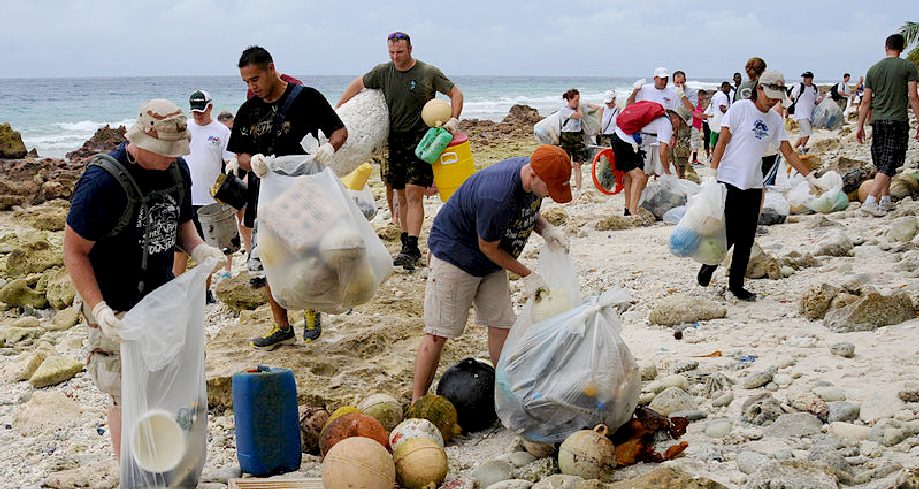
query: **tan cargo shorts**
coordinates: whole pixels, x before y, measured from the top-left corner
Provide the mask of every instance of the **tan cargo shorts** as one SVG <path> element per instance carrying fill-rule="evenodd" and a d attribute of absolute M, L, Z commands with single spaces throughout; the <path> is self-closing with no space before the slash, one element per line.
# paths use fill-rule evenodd
<path fill-rule="evenodd" d="M 112 396 L 115 405 L 121 405 L 121 369 L 120 348 L 118 343 L 108 338 L 96 323 L 91 311 L 84 302 L 82 312 L 86 322 L 89 342 L 89 355 L 87 359 L 87 374 L 93 381 L 99 390 Z M 123 317 L 123 313 L 118 313 L 118 318 Z"/>
<path fill-rule="evenodd" d="M 481 277 L 474 276 L 449 263 L 431 255 L 431 259 L 425 291 L 424 312 L 425 333 L 452 339 L 463 335 L 471 305 L 475 307 L 477 324 L 506 329 L 511 327 L 516 319 L 511 302 L 508 277 L 507 272 L 503 270 Z"/>

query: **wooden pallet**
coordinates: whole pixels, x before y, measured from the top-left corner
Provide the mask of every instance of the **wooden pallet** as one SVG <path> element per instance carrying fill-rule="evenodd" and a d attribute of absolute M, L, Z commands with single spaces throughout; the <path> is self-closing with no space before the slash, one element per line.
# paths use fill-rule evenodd
<path fill-rule="evenodd" d="M 228 480 L 228 489 L 324 489 L 324 486 L 320 478 L 299 479 L 287 479 L 273 478 L 269 479 L 263 478 L 237 478 Z"/>

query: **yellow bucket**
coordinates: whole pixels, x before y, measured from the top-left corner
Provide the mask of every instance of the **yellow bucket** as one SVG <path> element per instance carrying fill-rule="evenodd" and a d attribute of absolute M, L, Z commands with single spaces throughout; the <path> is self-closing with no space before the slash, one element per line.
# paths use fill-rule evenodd
<path fill-rule="evenodd" d="M 432 165 L 433 169 L 434 182 L 439 191 L 442 202 L 446 202 L 468 177 L 475 173 L 474 162 L 470 144 L 466 135 L 462 133 L 457 133 L 452 141 L 443 152 L 437 161 Z"/>

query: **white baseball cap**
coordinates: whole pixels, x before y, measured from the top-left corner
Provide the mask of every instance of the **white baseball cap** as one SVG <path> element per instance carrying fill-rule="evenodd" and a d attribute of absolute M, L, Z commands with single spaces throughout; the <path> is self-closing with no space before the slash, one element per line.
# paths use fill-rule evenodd
<path fill-rule="evenodd" d="M 603 98 L 603 103 L 609 103 L 616 99 L 617 95 L 617 92 L 613 89 L 609 89 L 611 90 L 606 91 Z"/>
<path fill-rule="evenodd" d="M 666 78 L 670 76 L 668 69 L 666 67 L 660 66 L 662 67 L 657 67 L 654 71 L 653 76 L 656 77 L 662 78 Z"/>

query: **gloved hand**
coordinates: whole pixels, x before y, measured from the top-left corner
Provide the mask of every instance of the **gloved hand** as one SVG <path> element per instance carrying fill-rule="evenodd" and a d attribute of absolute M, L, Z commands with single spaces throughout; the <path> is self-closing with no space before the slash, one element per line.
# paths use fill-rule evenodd
<path fill-rule="evenodd" d="M 105 336 L 116 342 L 121 342 L 119 331 L 121 324 L 121 320 L 117 318 L 114 312 L 104 301 L 99 301 L 93 309 L 92 313 L 97 325 L 101 328 Z"/>
<path fill-rule="evenodd" d="M 567 241 L 564 232 L 559 227 L 552 225 L 547 225 L 542 231 L 542 236 L 550 250 L 556 251 L 561 250 L 567 253 L 569 249 Z"/>
<path fill-rule="evenodd" d="M 251 157 L 250 161 L 250 165 L 251 169 L 259 178 L 263 178 L 267 174 L 269 170 L 266 157 L 260 154 L 258 154 Z"/>
<path fill-rule="evenodd" d="M 455 134 L 458 129 L 458 127 L 459 121 L 455 118 L 451 118 L 442 126 L 446 129 L 452 134 Z"/>
<path fill-rule="evenodd" d="M 641 80 L 637 80 L 633 85 L 633 90 L 638 90 L 646 83 L 646 79 L 639 79 Z"/>
<path fill-rule="evenodd" d="M 321 164 L 328 166 L 330 164 L 335 152 L 335 150 L 331 143 L 326 143 L 321 145 L 316 151 L 314 155 L 314 159 Z"/>
<path fill-rule="evenodd" d="M 222 251 L 205 243 L 201 243 L 192 250 L 191 255 L 195 262 L 199 264 L 204 263 L 205 260 L 209 258 L 213 258 L 217 259 L 217 263 L 214 268 L 214 272 L 224 267 L 227 262 L 227 258 Z"/>
<path fill-rule="evenodd" d="M 677 94 L 679 98 L 681 98 L 685 96 L 685 90 L 683 86 L 679 85 L 675 86 L 676 95 Z"/>
<path fill-rule="evenodd" d="M 238 161 L 236 157 L 234 157 L 226 164 L 225 169 L 225 173 L 230 174 L 238 174 L 240 167 Z"/>
<path fill-rule="evenodd" d="M 548 286 L 539 274 L 535 272 L 532 272 L 521 279 L 528 297 L 533 297 L 541 289 L 548 289 Z"/>

